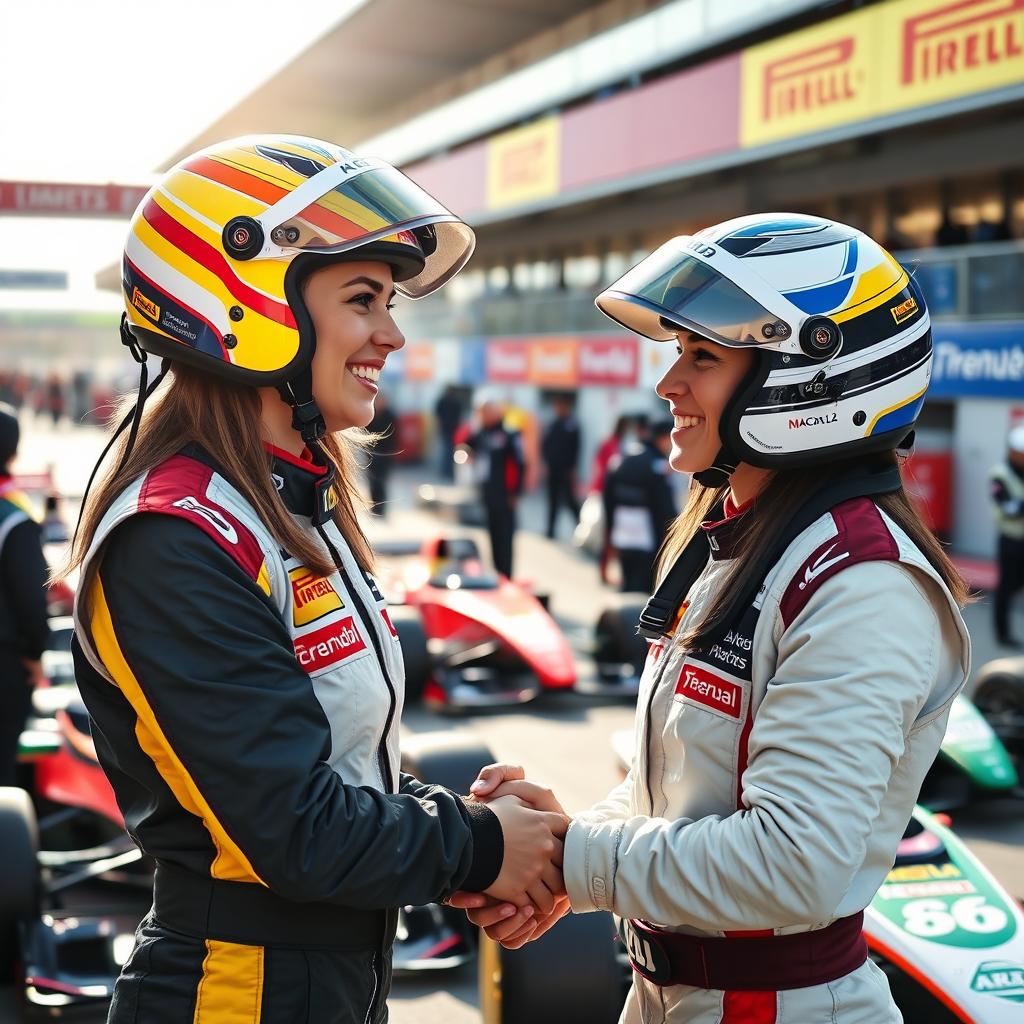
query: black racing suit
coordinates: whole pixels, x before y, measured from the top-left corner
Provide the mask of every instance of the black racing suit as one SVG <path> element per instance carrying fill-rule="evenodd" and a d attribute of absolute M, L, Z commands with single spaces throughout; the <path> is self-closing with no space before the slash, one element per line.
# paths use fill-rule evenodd
<path fill-rule="evenodd" d="M 40 660 L 49 636 L 46 595 L 48 572 L 41 546 L 40 527 L 28 513 L 23 497 L 10 489 L 10 478 L 0 476 L 0 786 L 16 786 L 16 767 L 19 738 L 31 709 L 32 681 L 24 662 Z"/>
<path fill-rule="evenodd" d="M 579 521 L 580 505 L 575 493 L 576 473 L 580 450 L 580 431 L 575 416 L 567 415 L 555 419 L 546 431 L 542 444 L 542 451 L 547 471 L 547 490 L 548 506 L 547 535 L 554 539 L 556 523 L 559 511 L 564 504 L 573 516 L 573 528 Z"/>
<path fill-rule="evenodd" d="M 676 513 L 675 504 L 668 478 L 671 471 L 665 457 L 652 443 L 630 445 L 617 460 L 609 465 L 603 489 L 604 516 L 610 543 L 617 553 L 622 570 L 621 591 L 650 593 L 653 588 L 654 563 L 667 529 Z"/>
<path fill-rule="evenodd" d="M 498 572 L 508 577 L 512 577 L 513 541 L 516 524 L 516 504 L 522 492 L 525 462 L 520 434 L 500 424 L 478 430 L 467 439 L 466 444 L 473 452 L 474 464 L 485 511 L 495 567 Z"/>
<path fill-rule="evenodd" d="M 278 453 L 269 468 L 294 518 L 321 536 L 341 571 L 321 578 L 272 545 L 251 509 L 199 449 L 192 448 L 154 469 L 107 512 L 105 545 L 90 554 L 73 649 L 79 685 L 92 719 L 97 754 L 115 790 L 128 832 L 157 865 L 153 905 L 116 987 L 108 1021 L 118 1024 L 219 1024 L 223 1022 L 374 1024 L 386 1021 L 391 952 L 398 906 L 434 902 L 458 888 L 480 890 L 492 882 L 501 864 L 501 829 L 492 813 L 397 772 L 397 719 L 401 706 L 401 650 L 372 577 L 361 574 L 339 534 L 317 530 L 317 468 Z M 367 752 L 351 756 L 344 735 Z"/>

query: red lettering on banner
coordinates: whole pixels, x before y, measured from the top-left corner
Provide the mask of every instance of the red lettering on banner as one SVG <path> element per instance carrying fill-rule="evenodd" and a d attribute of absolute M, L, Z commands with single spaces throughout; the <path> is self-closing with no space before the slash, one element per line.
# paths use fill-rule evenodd
<path fill-rule="evenodd" d="M 765 120 L 806 112 L 855 98 L 861 82 L 856 80 L 850 65 L 857 42 L 852 35 L 766 64 L 763 70 L 763 115 Z"/>
<path fill-rule="evenodd" d="M 906 20 L 903 27 L 903 54 L 901 74 L 902 84 L 907 85 L 952 74 L 974 67 L 999 63 L 1024 54 L 1024 28 L 1018 16 L 1024 12 L 1024 0 L 1005 0 L 994 7 L 992 0 L 961 0 Z"/>
<path fill-rule="evenodd" d="M 736 720 L 740 719 L 742 700 L 742 689 L 739 684 L 714 673 L 704 666 L 684 662 L 677 684 L 675 693 L 677 697 L 684 697 L 720 712 Z"/>
<path fill-rule="evenodd" d="M 527 380 L 529 372 L 529 351 L 525 342 L 517 341 L 495 341 L 490 343 L 486 350 L 486 376 L 488 380 L 512 383 L 521 383 Z"/>
<path fill-rule="evenodd" d="M 337 663 L 366 648 L 365 643 L 355 628 L 351 616 L 294 639 L 295 652 L 298 662 L 308 674 Z"/>
<path fill-rule="evenodd" d="M 639 352 L 636 340 L 632 338 L 615 339 L 581 339 L 578 360 L 578 379 L 580 385 L 633 387 L 637 385 L 639 366 Z"/>
<path fill-rule="evenodd" d="M 107 217 L 130 216 L 146 193 L 146 188 L 129 186 L 36 182 L 0 182 L 0 211 L 38 215 L 52 214 L 62 216 L 94 216 Z"/>

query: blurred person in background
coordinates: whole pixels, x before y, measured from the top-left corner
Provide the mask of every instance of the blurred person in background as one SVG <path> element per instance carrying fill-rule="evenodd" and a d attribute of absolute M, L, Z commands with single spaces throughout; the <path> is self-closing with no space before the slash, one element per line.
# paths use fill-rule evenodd
<path fill-rule="evenodd" d="M 368 446 L 366 454 L 367 461 L 366 469 L 371 501 L 370 510 L 373 515 L 382 516 L 386 514 L 387 492 L 389 478 L 398 452 L 397 419 L 390 405 L 390 401 L 386 393 L 380 391 L 375 398 L 373 418 L 367 428 L 370 433 L 376 435 L 376 439 Z"/>
<path fill-rule="evenodd" d="M 55 427 L 66 412 L 65 386 L 60 376 L 56 373 L 51 373 L 47 380 L 45 394 L 45 408 L 52 420 Z"/>
<path fill-rule="evenodd" d="M 359 430 L 371 422 L 384 363 L 405 341 L 391 311 L 396 291 L 413 298 L 434 292 L 462 268 L 473 249 L 473 231 L 397 170 L 328 143 L 291 136 L 256 136 L 211 147 L 173 167 L 144 199 L 132 220 L 123 256 L 124 301 L 121 340 L 143 364 L 133 428 L 117 449 L 116 461 L 88 497 L 67 569 L 80 568 L 73 655 L 96 746 L 132 838 L 156 861 L 153 905 L 114 989 L 109 1024 L 180 1024 L 217 1019 L 307 1020 L 325 1024 L 377 1024 L 385 1020 L 398 907 L 441 900 L 457 887 L 484 890 L 550 911 L 557 891 L 563 816 L 531 810 L 516 798 L 482 807 L 400 772 L 399 728 L 404 696 L 403 652 L 373 574 L 373 553 L 358 523 L 354 456 Z M 162 360 L 163 388 L 146 387 L 146 352 Z"/>
<path fill-rule="evenodd" d="M 673 421 L 669 419 L 660 419 L 651 424 L 644 422 L 642 432 L 637 439 L 624 445 L 620 454 L 610 461 L 603 489 L 604 514 L 609 548 L 618 558 L 621 569 L 620 589 L 624 592 L 651 592 L 655 560 L 677 511 L 670 478 L 672 472 L 668 459 L 672 444 Z"/>
<path fill-rule="evenodd" d="M 19 738 L 29 715 L 33 690 L 42 677 L 41 658 L 49 637 L 47 611 L 47 582 L 48 570 L 42 550 L 40 530 L 26 497 L 18 491 L 12 476 L 12 463 L 16 457 L 20 435 L 18 419 L 13 408 L 0 405 L 0 786 L 16 785 L 16 766 Z"/>
<path fill-rule="evenodd" d="M 456 445 L 455 437 L 465 415 L 463 403 L 455 386 L 448 384 L 436 402 L 434 408 L 438 428 L 439 462 L 442 479 L 449 481 L 454 480 L 454 453 Z"/>
<path fill-rule="evenodd" d="M 547 918 L 532 918 L 477 897 L 453 896 L 492 937 L 514 947 L 544 933 L 565 911 L 615 913 L 635 973 L 621 1024 L 717 1024 L 724 1020 L 786 1024 L 898 1024 L 902 1019 L 882 970 L 868 957 L 862 914 L 891 868 L 926 773 L 939 750 L 953 701 L 970 673 L 970 641 L 960 611 L 968 589 L 903 489 L 897 454 L 914 429 L 931 373 L 931 328 L 922 292 L 872 238 L 843 224 L 805 215 L 773 214 L 740 218 L 667 243 L 598 296 L 598 307 L 622 326 L 676 348 L 677 358 L 655 388 L 674 418 L 670 466 L 696 480 L 662 553 L 658 588 L 640 618 L 640 633 L 652 641 L 637 701 L 636 748 L 628 776 L 605 800 L 574 818 L 565 837 L 563 868 L 568 895 Z M 525 781 L 521 767 L 496 764 L 470 790 L 480 798 L 514 793 L 552 811 L 560 807 L 550 792 Z"/>
<path fill-rule="evenodd" d="M 1010 616 L 1013 599 L 1024 586 L 1024 422 L 1013 428 L 1008 437 L 1006 460 L 992 468 L 989 475 L 991 494 L 998 530 L 997 562 L 998 566 L 998 581 L 994 599 L 994 619 L 997 641 L 1003 646 L 1019 649 L 1023 646 L 1020 637 L 1014 635 L 1010 626 Z"/>
<path fill-rule="evenodd" d="M 547 536 L 554 539 L 559 511 L 564 507 L 571 514 L 573 529 L 579 521 L 580 505 L 576 495 L 577 469 L 580 452 L 580 428 L 573 411 L 573 402 L 569 396 L 559 395 L 552 402 L 555 417 L 545 430 L 541 445 L 541 452 L 547 475 Z"/>
<path fill-rule="evenodd" d="M 512 578 L 514 536 L 517 524 L 517 505 L 523 490 L 525 463 L 521 435 L 504 424 L 505 403 L 491 391 L 482 391 L 475 398 L 476 427 L 467 438 L 464 445 L 471 459 L 473 473 L 484 509 L 495 569 L 507 577 Z"/>

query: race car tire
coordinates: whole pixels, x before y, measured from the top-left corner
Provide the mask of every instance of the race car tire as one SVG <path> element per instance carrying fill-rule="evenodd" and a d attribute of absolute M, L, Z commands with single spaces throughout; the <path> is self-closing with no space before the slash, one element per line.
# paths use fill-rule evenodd
<path fill-rule="evenodd" d="M 1024 757 L 1024 658 L 997 659 L 982 667 L 971 700 L 995 732 L 1010 754 L 1019 757 Z"/>
<path fill-rule="evenodd" d="M 617 1024 L 624 996 L 623 972 L 616 955 L 615 927 L 608 913 L 593 913 L 581 915 L 568 914 L 542 937 L 516 950 L 508 950 L 481 933 L 478 963 L 479 998 L 483 1024 L 565 1024 L 572 1021 L 585 1021 L 589 1024 Z"/>
<path fill-rule="evenodd" d="M 484 766 L 495 763 L 497 759 L 488 747 L 472 737 L 457 734 L 428 733 L 411 736 L 402 742 L 402 770 L 414 776 L 422 782 L 443 787 L 459 794 L 468 794 L 470 786 Z"/>
<path fill-rule="evenodd" d="M 0 849 L 3 853 L 3 869 L 0 873 L 0 982 L 8 982 L 14 979 L 19 955 L 18 924 L 38 916 L 40 909 L 39 873 L 37 857 L 38 849 L 38 834 L 34 810 L 28 794 L 23 790 L 11 787 L 0 788 Z"/>
<path fill-rule="evenodd" d="M 428 649 L 426 635 L 419 612 L 415 608 L 407 606 L 389 606 L 388 613 L 398 635 L 405 666 L 405 692 L 406 702 L 410 704 L 419 702 L 432 672 L 432 663 Z"/>
<path fill-rule="evenodd" d="M 648 642 L 636 632 L 637 622 L 645 604 L 635 595 L 624 595 L 622 601 L 616 606 L 605 609 L 599 617 L 595 629 L 595 658 L 600 663 L 615 663 L 632 665 L 638 676 L 641 672 L 647 656 Z"/>

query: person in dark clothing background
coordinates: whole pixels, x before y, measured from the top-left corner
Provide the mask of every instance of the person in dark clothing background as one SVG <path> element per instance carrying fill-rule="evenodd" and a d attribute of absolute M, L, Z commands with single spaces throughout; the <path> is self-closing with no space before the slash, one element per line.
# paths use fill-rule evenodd
<path fill-rule="evenodd" d="M 464 411 L 463 404 L 454 385 L 448 384 L 436 403 L 434 409 L 438 424 L 440 448 L 440 469 L 442 478 L 451 481 L 454 477 L 454 465 L 453 458 L 455 447 L 455 435 L 463 419 Z"/>
<path fill-rule="evenodd" d="M 992 469 L 989 476 L 992 499 L 998 527 L 998 561 L 999 577 L 994 600 L 994 617 L 997 640 L 1004 647 L 1021 648 L 1020 638 L 1013 635 L 1010 626 L 1010 612 L 1013 596 L 1024 587 L 1024 423 L 1011 430 L 1008 440 L 1008 451 L 1006 460 Z"/>
<path fill-rule="evenodd" d="M 648 592 L 652 589 L 655 560 L 668 528 L 676 514 L 675 502 L 669 481 L 671 470 L 667 460 L 671 445 L 672 420 L 660 420 L 650 425 L 647 435 L 627 445 L 620 456 L 610 464 L 603 489 L 605 519 L 610 545 L 616 552 L 622 569 L 621 591 L 626 592 Z"/>
<path fill-rule="evenodd" d="M 580 432 L 578 423 L 573 414 L 573 406 L 570 397 L 562 395 L 557 397 L 552 404 L 556 416 L 545 432 L 542 443 L 542 455 L 547 473 L 548 518 L 547 537 L 554 538 L 559 509 L 564 506 L 572 513 L 574 529 L 579 520 L 580 504 L 576 495 L 577 468 L 580 451 Z"/>
<path fill-rule="evenodd" d="M 40 529 L 29 509 L 26 499 L 15 489 L 10 467 L 17 451 L 20 433 L 17 417 L 8 405 L 0 408 L 0 786 L 15 785 L 18 741 L 31 707 L 32 690 L 41 676 L 41 657 L 49 636 L 46 597 L 48 571 L 41 547 Z"/>
<path fill-rule="evenodd" d="M 367 475 L 370 492 L 372 514 L 382 516 L 386 514 L 388 480 L 398 452 L 397 420 L 386 394 L 379 392 L 376 398 L 374 415 L 367 429 L 372 433 L 379 434 L 379 439 L 368 452 Z"/>
<path fill-rule="evenodd" d="M 493 562 L 497 571 L 511 578 L 513 559 L 513 540 L 516 527 L 516 505 L 522 492 L 525 463 L 520 435 L 504 426 L 504 406 L 492 396 L 486 395 L 476 402 L 479 427 L 467 439 L 466 444 L 473 461 L 474 475 L 479 487 L 491 542 Z"/>

